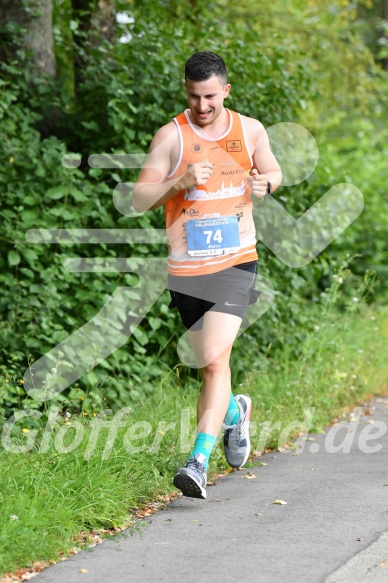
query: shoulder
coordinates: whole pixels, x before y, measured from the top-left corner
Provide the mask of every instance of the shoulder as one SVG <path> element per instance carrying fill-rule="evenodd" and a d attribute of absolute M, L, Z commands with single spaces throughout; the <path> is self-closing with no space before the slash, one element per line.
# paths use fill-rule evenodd
<path fill-rule="evenodd" d="M 179 136 L 178 132 L 177 127 L 174 121 L 172 121 L 167 124 L 163 126 L 156 132 L 152 141 L 153 145 L 158 145 L 163 142 L 172 145 L 175 141 L 179 140 Z"/>
<path fill-rule="evenodd" d="M 247 146 L 252 155 L 258 146 L 260 147 L 266 144 L 268 140 L 268 137 L 265 128 L 261 122 L 254 118 L 248 117 L 240 114 L 242 124 L 246 139 Z"/>
<path fill-rule="evenodd" d="M 155 134 L 151 143 L 148 156 L 152 163 L 155 163 L 155 155 L 159 158 L 167 159 L 171 161 L 175 159 L 179 154 L 180 141 L 177 127 L 174 121 L 172 121 L 161 127 Z"/>
<path fill-rule="evenodd" d="M 174 168 L 179 158 L 180 152 L 180 138 L 176 122 L 172 121 L 161 127 L 155 134 L 151 143 L 147 159 L 148 165 L 153 167 L 166 166 L 166 173 L 168 173 L 170 168 Z"/>
<path fill-rule="evenodd" d="M 254 118 L 248 117 L 240 114 L 241 120 L 245 131 L 248 137 L 255 140 L 255 143 L 259 139 L 260 135 L 265 135 L 265 129 L 262 123 L 258 120 Z"/>

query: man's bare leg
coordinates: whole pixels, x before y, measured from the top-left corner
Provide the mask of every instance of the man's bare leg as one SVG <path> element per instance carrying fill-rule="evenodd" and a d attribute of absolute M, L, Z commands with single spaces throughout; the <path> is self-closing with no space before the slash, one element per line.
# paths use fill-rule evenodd
<path fill-rule="evenodd" d="M 231 375 L 229 363 L 230 354 L 241 323 L 241 318 L 233 315 L 209 311 L 203 316 L 202 331 L 188 331 L 190 341 L 192 345 L 202 377 L 203 383 L 197 406 L 197 435 L 192 454 L 187 461 L 186 466 L 178 471 L 174 478 L 174 485 L 181 490 L 184 495 L 199 498 L 206 498 L 206 481 L 208 460 L 216 441 L 216 437 L 221 427 L 230 403 L 231 393 Z M 228 429 L 224 438 L 224 452 L 231 451 L 233 456 L 235 452 L 229 446 L 231 440 L 227 436 L 232 430 Z M 246 439 L 243 443 L 243 451 L 249 453 L 250 443 Z M 235 465 L 233 457 L 232 463 L 227 459 L 228 463 L 234 467 L 240 467 L 241 454 Z M 240 430 L 236 427 L 236 439 L 240 434 Z"/>
<path fill-rule="evenodd" d="M 197 407 L 198 432 L 204 433 L 216 436 L 220 429 L 229 405 L 231 389 L 231 373 L 229 365 L 231 350 L 241 324 L 241 318 L 237 316 L 219 312 L 209 311 L 203 317 L 203 325 L 200 331 L 187 331 L 196 357 L 203 383 Z"/>

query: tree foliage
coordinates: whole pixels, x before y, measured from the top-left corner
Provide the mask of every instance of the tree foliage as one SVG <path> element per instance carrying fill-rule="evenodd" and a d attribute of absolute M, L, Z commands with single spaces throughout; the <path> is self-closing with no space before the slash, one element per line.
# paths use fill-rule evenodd
<path fill-rule="evenodd" d="M 28 359 L 35 360 L 97 314 L 104 302 L 118 285 L 134 285 L 131 274 L 68 273 L 63 267 L 63 259 L 70 256 L 103 257 L 165 256 L 166 248 L 149 245 L 53 246 L 27 244 L 24 233 L 30 228 L 147 228 L 164 226 L 162 209 L 133 219 L 119 214 L 112 201 L 112 192 L 118 182 L 136 180 L 137 170 L 92 168 L 86 163 L 90 153 L 146 152 L 153 133 L 186 106 L 182 75 L 185 59 L 196 50 L 210 50 L 220 53 L 228 65 L 232 90 L 227 106 L 260 120 L 267 126 L 284 121 L 300 122 L 311 130 L 322 145 L 320 166 L 305 184 L 279 190 L 280 199 L 289 210 L 299 215 L 336 182 L 368 180 L 370 164 L 381 165 L 384 130 L 381 126 L 373 157 L 368 150 L 369 138 L 383 118 L 382 87 L 386 80 L 364 38 L 365 18 L 360 25 L 360 7 L 343 0 L 310 1 L 261 3 L 245 0 L 233 6 L 225 0 L 179 2 L 147 0 L 141 2 L 60 0 L 55 3 L 51 38 L 55 50 L 56 74 L 37 76 L 34 53 L 24 44 L 32 22 L 0 19 L 1 33 L 0 169 L 2 234 L 1 241 L 0 356 L 7 374 L 23 375 Z M 382 207 L 380 175 L 374 175 L 371 212 L 307 268 L 293 270 L 280 263 L 262 244 L 260 248 L 261 274 L 270 279 L 276 290 L 276 303 L 266 317 L 260 319 L 245 337 L 244 348 L 238 348 L 235 358 L 237 375 L 254 364 L 260 351 L 289 344 L 291 353 L 297 356 L 303 329 L 312 325 L 303 307 L 306 300 L 317 303 L 344 255 L 360 252 L 359 236 L 377 220 Z M 124 347 L 79 382 L 86 388 L 106 378 L 110 402 L 119 404 L 140 398 L 152 391 L 155 378 L 177 363 L 176 344 L 182 330 L 177 315 L 167 309 L 167 292 Z M 382 237 L 363 237 L 363 258 L 356 262 L 360 277 L 370 265 L 379 269 L 387 259 Z M 66 169 L 60 162 L 67 152 L 79 153 L 83 162 L 78 169 Z M 366 116 L 371 107 L 376 113 L 363 125 L 361 142 L 355 117 Z M 366 169 L 361 173 L 358 164 L 348 165 L 349 160 L 367 159 Z M 8 407 L 18 398 L 10 394 Z M 117 26 L 111 25 L 116 12 Z M 331 139 L 333 147 L 323 147 Z"/>

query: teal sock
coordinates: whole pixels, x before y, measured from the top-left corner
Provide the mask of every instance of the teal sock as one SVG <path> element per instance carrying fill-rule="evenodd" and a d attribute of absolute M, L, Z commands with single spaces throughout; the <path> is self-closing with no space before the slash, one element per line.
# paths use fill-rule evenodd
<path fill-rule="evenodd" d="M 204 433 L 198 433 L 195 442 L 193 450 L 189 457 L 191 458 L 200 453 L 204 455 L 206 459 L 205 467 L 208 468 L 208 460 L 216 442 L 216 437 L 212 435 Z"/>
<path fill-rule="evenodd" d="M 227 425 L 233 425 L 237 423 L 239 419 L 240 415 L 240 411 L 234 397 L 233 393 L 231 391 L 230 397 L 230 401 L 228 409 L 225 416 L 224 423 Z"/>

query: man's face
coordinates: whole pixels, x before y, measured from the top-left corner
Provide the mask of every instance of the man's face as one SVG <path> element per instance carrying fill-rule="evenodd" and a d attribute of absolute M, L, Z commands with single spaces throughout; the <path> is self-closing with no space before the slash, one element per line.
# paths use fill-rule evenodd
<path fill-rule="evenodd" d="M 192 121 L 199 126 L 204 127 L 213 124 L 219 117 L 223 110 L 223 105 L 224 99 L 228 96 L 230 89 L 230 84 L 223 84 L 222 80 L 217 76 L 213 76 L 208 79 L 203 81 L 193 81 L 187 78 L 185 84 L 188 101 L 188 105 L 191 113 Z"/>

